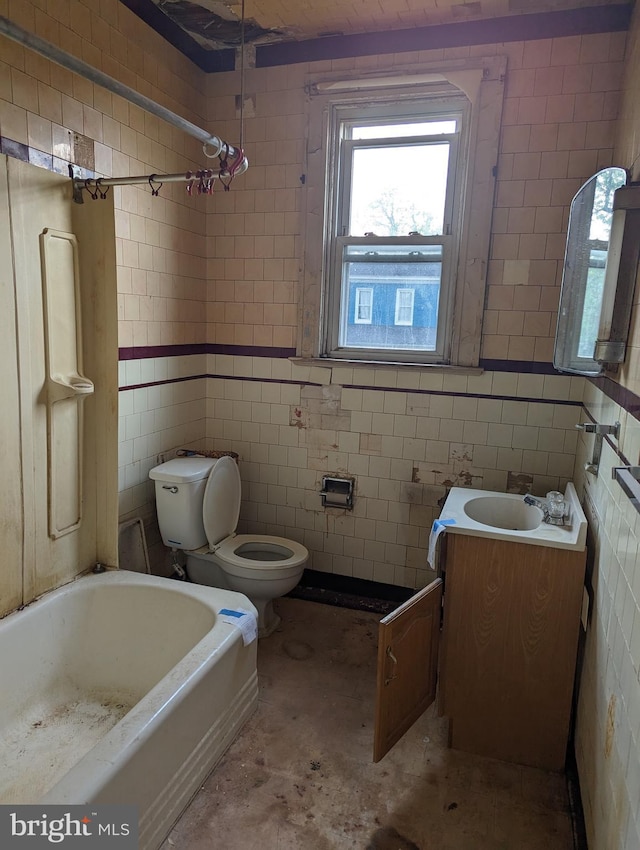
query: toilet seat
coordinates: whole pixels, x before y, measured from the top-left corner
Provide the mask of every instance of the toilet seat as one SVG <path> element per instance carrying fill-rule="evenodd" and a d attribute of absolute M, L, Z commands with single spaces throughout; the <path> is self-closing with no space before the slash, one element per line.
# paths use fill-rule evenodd
<path fill-rule="evenodd" d="M 213 551 L 225 570 L 232 574 L 240 577 L 269 580 L 295 574 L 306 561 L 309 553 L 303 545 L 291 540 L 275 536 L 248 534 L 230 536 L 221 542 Z M 267 554 L 267 560 L 251 556 L 252 552 Z"/>
<path fill-rule="evenodd" d="M 218 544 L 226 538 L 230 537 L 235 532 L 239 518 L 241 499 L 241 481 L 237 463 L 230 456 L 222 456 L 214 465 L 209 474 L 205 488 L 202 506 L 202 514 L 204 529 L 211 551 L 215 551 Z"/>
<path fill-rule="evenodd" d="M 296 541 L 274 536 L 250 534 L 235 535 L 240 512 L 241 490 L 240 474 L 236 462 L 230 457 L 225 456 L 219 459 L 212 468 L 205 487 L 202 510 L 203 522 L 209 548 L 226 572 L 237 577 L 259 580 L 274 580 L 294 576 L 308 559 L 308 550 Z"/>

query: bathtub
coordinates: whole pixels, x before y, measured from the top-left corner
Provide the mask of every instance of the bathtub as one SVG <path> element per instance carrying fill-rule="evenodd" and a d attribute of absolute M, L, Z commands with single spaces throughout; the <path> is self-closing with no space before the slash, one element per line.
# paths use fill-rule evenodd
<path fill-rule="evenodd" d="M 239 630 L 218 618 L 221 607 L 254 609 L 246 597 L 233 592 L 117 570 L 79 578 L 0 620 L 0 803 L 125 803 L 138 805 L 140 850 L 155 850 L 257 705 L 256 641 L 245 647 Z"/>

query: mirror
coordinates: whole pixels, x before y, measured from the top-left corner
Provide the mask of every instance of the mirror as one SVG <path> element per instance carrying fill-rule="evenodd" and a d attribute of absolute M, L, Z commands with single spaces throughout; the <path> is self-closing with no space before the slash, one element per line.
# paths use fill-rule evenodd
<path fill-rule="evenodd" d="M 615 192 L 626 184 L 627 174 L 624 168 L 612 167 L 600 171 L 584 184 L 573 199 L 570 210 L 553 364 L 560 371 L 589 375 L 599 375 L 603 369 L 603 364 L 595 359 L 595 350 L 601 324 L 603 300 L 605 292 L 605 274 L 611 241 Z M 616 280 L 607 275 L 607 287 L 616 285 Z"/>

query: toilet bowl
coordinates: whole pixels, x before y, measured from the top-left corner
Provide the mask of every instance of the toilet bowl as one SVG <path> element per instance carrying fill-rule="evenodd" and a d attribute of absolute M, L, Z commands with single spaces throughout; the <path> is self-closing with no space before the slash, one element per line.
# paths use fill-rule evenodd
<path fill-rule="evenodd" d="M 230 457 L 215 459 L 194 456 L 177 458 L 153 468 L 148 475 L 155 483 L 158 521 L 164 545 L 185 551 L 187 576 L 195 583 L 229 589 L 246 594 L 258 610 L 259 637 L 266 637 L 274 631 L 280 621 L 273 608 L 273 600 L 287 593 L 298 584 L 308 557 L 308 550 L 301 544 L 285 538 L 265 535 L 235 533 L 240 510 L 241 490 L 240 476 L 236 462 Z"/>

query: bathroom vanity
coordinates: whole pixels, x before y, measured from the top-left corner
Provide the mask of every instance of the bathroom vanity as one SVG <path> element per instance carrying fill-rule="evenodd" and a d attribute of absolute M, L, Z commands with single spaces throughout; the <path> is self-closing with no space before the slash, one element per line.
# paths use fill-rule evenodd
<path fill-rule="evenodd" d="M 381 622 L 379 643 L 375 759 L 382 758 L 385 746 L 391 747 L 435 698 L 437 677 L 438 711 L 449 718 L 450 745 L 456 748 L 512 762 L 553 770 L 563 770 L 570 721 L 586 555 L 586 521 L 572 484 L 565 493 L 569 517 L 564 526 L 548 525 L 540 508 L 524 504 L 522 497 L 453 487 L 440 516 L 455 522 L 446 528 L 443 579 L 436 580 Z M 440 604 L 443 615 L 440 633 Z"/>

